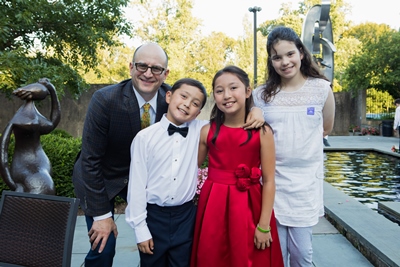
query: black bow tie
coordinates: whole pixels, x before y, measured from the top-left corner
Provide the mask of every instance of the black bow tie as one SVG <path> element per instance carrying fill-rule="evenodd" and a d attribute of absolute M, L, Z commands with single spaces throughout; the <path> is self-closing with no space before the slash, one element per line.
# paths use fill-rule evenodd
<path fill-rule="evenodd" d="M 188 133 L 188 127 L 177 127 L 171 124 L 169 124 L 168 130 L 168 134 L 171 135 L 172 135 L 176 132 L 180 133 L 183 137 L 186 137 Z"/>

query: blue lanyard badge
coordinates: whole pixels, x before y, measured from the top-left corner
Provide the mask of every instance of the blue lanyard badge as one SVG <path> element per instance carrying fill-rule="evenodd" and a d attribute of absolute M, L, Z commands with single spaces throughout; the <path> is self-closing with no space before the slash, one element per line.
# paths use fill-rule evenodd
<path fill-rule="evenodd" d="M 315 108 L 313 107 L 308 107 L 307 110 L 307 115 L 314 115 L 315 111 Z"/>

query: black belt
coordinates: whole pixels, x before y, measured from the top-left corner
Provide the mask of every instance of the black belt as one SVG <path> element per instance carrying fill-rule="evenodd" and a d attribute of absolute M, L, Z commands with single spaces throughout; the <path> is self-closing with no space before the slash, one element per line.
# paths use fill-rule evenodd
<path fill-rule="evenodd" d="M 193 201 L 189 201 L 185 203 L 180 205 L 174 206 L 160 206 L 156 204 L 147 203 L 147 209 L 152 210 L 156 210 L 168 212 L 177 212 L 186 210 L 194 206 L 194 202 Z"/>

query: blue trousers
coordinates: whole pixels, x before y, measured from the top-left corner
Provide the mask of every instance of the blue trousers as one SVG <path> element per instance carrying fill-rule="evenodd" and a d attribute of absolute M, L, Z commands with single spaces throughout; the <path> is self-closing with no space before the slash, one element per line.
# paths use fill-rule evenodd
<path fill-rule="evenodd" d="M 152 235 L 154 246 L 153 255 L 140 253 L 141 267 L 186 267 L 190 266 L 190 260 L 193 238 L 196 213 L 197 208 L 192 201 L 191 201 L 179 206 L 167 207 L 162 207 L 152 204 L 147 204 L 147 224 Z"/>
<path fill-rule="evenodd" d="M 97 252 L 100 246 L 100 243 L 95 250 L 90 249 L 85 259 L 85 267 L 112 267 L 114 255 L 115 255 L 116 239 L 112 231 L 106 243 L 105 247 L 102 253 Z M 92 228 L 93 222 L 93 217 L 85 215 L 88 232 Z M 123 189 L 118 195 L 126 201 L 127 197 L 127 188 Z M 110 201 L 110 207 L 113 214 L 113 220 L 114 218 L 114 208 L 115 198 Z"/>

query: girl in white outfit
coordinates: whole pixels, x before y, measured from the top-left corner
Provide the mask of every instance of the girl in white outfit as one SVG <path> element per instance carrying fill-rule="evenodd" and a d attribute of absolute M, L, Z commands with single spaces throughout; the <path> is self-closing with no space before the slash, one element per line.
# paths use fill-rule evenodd
<path fill-rule="evenodd" d="M 263 109 L 266 122 L 273 126 L 276 150 L 276 171 L 275 175 L 276 191 L 274 208 L 285 266 L 298 267 L 312 266 L 312 226 L 316 225 L 320 217 L 324 215 L 323 196 L 323 145 L 321 138 L 329 134 L 333 127 L 335 108 L 334 98 L 329 80 L 321 74 L 318 66 L 314 63 L 311 55 L 293 30 L 286 27 L 278 27 L 271 31 L 267 41 L 268 63 L 268 77 L 264 85 L 259 87 L 253 92 L 255 105 Z"/>

